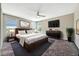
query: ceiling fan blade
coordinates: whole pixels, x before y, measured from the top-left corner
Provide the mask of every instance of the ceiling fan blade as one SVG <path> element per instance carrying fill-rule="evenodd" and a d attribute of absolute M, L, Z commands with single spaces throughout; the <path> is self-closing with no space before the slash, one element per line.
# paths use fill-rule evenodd
<path fill-rule="evenodd" d="M 37 11 L 37 16 L 39 16 L 39 11 Z"/>
<path fill-rule="evenodd" d="M 37 12 L 37 16 L 44 17 L 46 17 L 44 15 L 40 15 L 38 10 Z"/>
<path fill-rule="evenodd" d="M 41 17 L 46 17 L 43 15 L 38 15 Z"/>

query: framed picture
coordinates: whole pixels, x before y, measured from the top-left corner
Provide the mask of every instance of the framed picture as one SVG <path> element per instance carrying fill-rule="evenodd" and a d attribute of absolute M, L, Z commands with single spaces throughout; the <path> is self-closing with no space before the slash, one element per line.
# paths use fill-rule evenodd
<path fill-rule="evenodd" d="M 79 18 L 76 22 L 76 34 L 78 34 L 79 36 Z"/>
<path fill-rule="evenodd" d="M 21 20 L 20 23 L 20 27 L 25 28 L 30 28 L 30 22 L 24 21 Z"/>

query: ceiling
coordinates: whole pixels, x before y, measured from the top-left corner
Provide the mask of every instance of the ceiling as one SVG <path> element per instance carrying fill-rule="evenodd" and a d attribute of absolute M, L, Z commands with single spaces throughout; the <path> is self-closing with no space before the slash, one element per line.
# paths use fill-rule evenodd
<path fill-rule="evenodd" d="M 3 13 L 4 13 L 16 16 L 24 18 L 30 20 L 35 21 L 39 21 L 51 18 L 60 16 L 73 13 L 77 5 L 76 3 L 2 3 L 2 9 Z M 45 16 L 47 17 L 37 17 L 36 12 L 37 14 L 38 9 L 40 12 L 40 14 Z"/>

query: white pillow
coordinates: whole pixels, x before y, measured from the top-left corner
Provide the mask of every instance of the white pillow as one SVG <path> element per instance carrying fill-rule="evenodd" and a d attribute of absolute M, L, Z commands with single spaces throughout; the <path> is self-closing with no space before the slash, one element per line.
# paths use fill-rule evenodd
<path fill-rule="evenodd" d="M 34 31 L 35 33 L 39 33 L 39 31 L 35 29 Z"/>
<path fill-rule="evenodd" d="M 27 32 L 28 34 L 36 32 L 33 30 L 27 30 Z"/>
<path fill-rule="evenodd" d="M 25 34 L 27 33 L 23 30 L 17 32 L 20 34 Z"/>

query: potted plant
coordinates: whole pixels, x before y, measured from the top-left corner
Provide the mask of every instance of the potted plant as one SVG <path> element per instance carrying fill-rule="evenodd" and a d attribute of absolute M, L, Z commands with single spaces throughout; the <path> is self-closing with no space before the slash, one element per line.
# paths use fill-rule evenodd
<path fill-rule="evenodd" d="M 70 42 L 74 40 L 74 29 L 72 28 L 67 28 L 67 33 L 68 41 L 70 41 Z"/>

